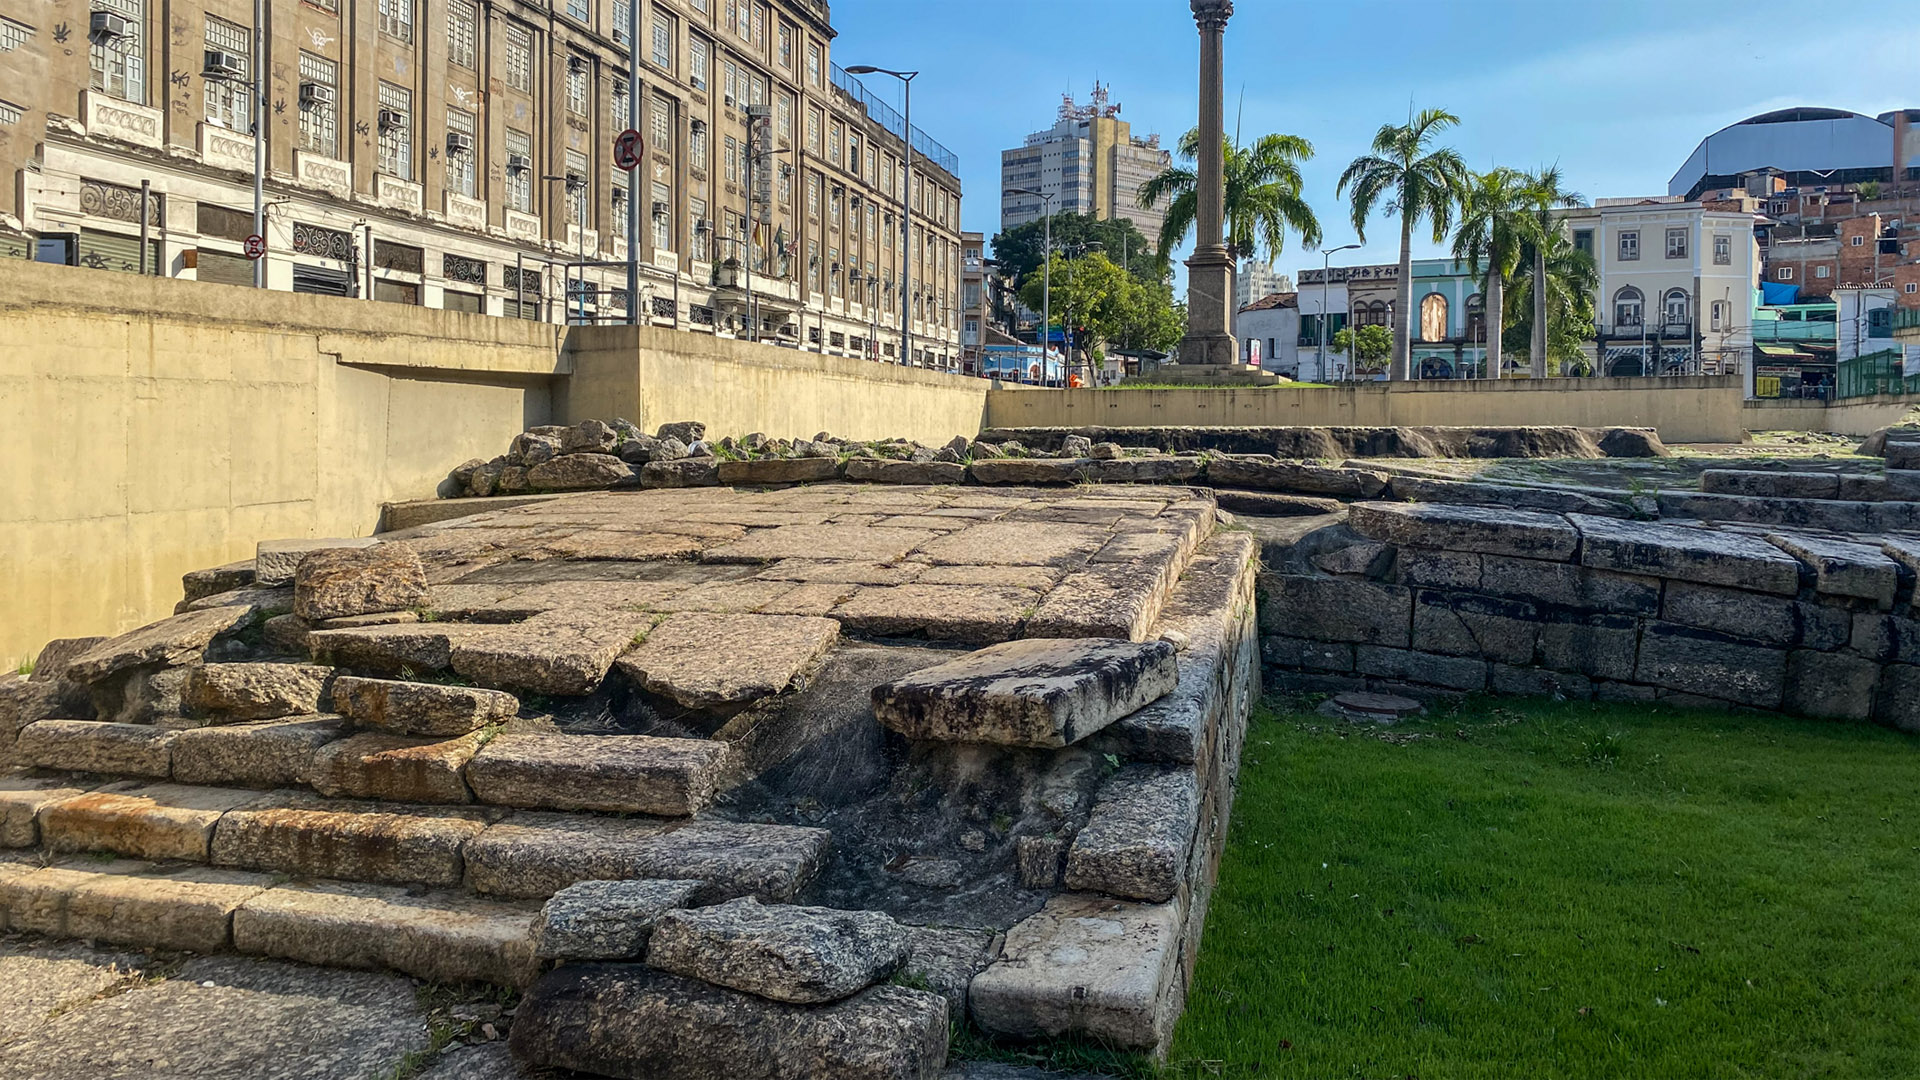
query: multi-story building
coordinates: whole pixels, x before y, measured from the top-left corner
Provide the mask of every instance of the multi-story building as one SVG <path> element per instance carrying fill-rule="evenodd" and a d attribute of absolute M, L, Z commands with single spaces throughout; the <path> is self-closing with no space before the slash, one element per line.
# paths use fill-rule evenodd
<path fill-rule="evenodd" d="M 1301 314 L 1299 293 L 1288 291 L 1272 293 L 1236 309 L 1233 330 L 1240 343 L 1239 356 L 1244 364 L 1258 363 L 1262 370 L 1298 379 L 1301 356 L 1300 331 Z"/>
<path fill-rule="evenodd" d="M 1597 269 L 1596 338 L 1591 355 L 1595 375 L 1733 374 L 1748 369 L 1758 268 L 1753 213 L 1710 209 L 1671 196 L 1645 199 L 1601 199 L 1595 206 L 1564 211 L 1559 215 L 1576 248 L 1592 254 Z"/>
<path fill-rule="evenodd" d="M 1017 188 L 1053 195 L 1051 210 L 1057 213 L 1089 214 L 1104 220 L 1125 219 L 1134 223 L 1151 242 L 1157 243 L 1167 204 L 1163 203 L 1151 210 L 1139 207 L 1138 192 L 1143 185 L 1171 165 L 1171 154 L 1159 146 L 1159 136 L 1134 137 L 1130 123 L 1118 119 L 1122 107 L 1110 103 L 1108 88 L 1096 83 L 1090 105 L 1080 107 L 1069 94 L 1064 96 L 1054 127 L 1028 136 L 1021 148 L 1007 150 L 1002 153 L 1001 231 L 1043 218 L 1048 209 L 1044 199 L 1014 192 Z"/>
<path fill-rule="evenodd" d="M 1347 357 L 1331 348 L 1334 335 L 1347 326 L 1379 325 L 1391 330 L 1396 323 L 1399 270 L 1397 263 L 1366 266 L 1304 269 L 1300 273 L 1299 377 L 1306 380 L 1385 377 L 1386 363 L 1350 363 Z M 1410 327 L 1410 355 L 1414 379 L 1488 378 L 1485 368 L 1485 318 L 1481 282 L 1464 263 L 1447 259 L 1414 260 L 1411 265 L 1416 322 Z M 1321 356 L 1321 316 L 1323 301 L 1329 318 L 1326 330 L 1327 353 Z M 1517 368 L 1509 357 L 1507 375 L 1519 374 L 1524 362 Z"/>
<path fill-rule="evenodd" d="M 1295 291 L 1291 275 L 1274 271 L 1271 266 L 1258 260 L 1249 259 L 1244 261 L 1236 271 L 1234 283 L 1237 311 L 1273 294 Z"/>
<path fill-rule="evenodd" d="M 903 292 L 915 341 L 911 362 L 957 369 L 960 352 L 960 187 L 955 156 L 914 128 L 911 191 L 906 176 L 908 129 L 898 114 L 832 61 L 833 29 L 826 0 L 270 0 L 266 32 L 256 48 L 248 0 L 0 0 L 0 68 L 8 73 L 0 106 L 0 254 L 237 284 L 252 281 L 242 245 L 253 230 L 254 121 L 264 119 L 267 286 L 531 318 L 624 319 L 624 265 L 573 271 L 586 285 L 568 290 L 566 264 L 625 261 L 629 214 L 640 214 L 641 315 L 656 326 L 763 339 L 823 352 L 897 359 Z M 613 141 L 628 124 L 636 101 L 643 144 L 635 189 L 614 162 Z M 642 3 L 638 78 L 629 78 L 629 3 Z M 905 285 L 900 207 L 912 204 L 911 285 Z M 751 106 L 766 106 L 760 155 L 748 155 Z M 256 69 L 267 73 L 259 118 L 250 88 Z"/>
<path fill-rule="evenodd" d="M 1894 184 L 1920 180 L 1920 109 L 1902 109 L 1871 116 L 1838 109 L 1801 107 L 1777 110 L 1740 121 L 1705 137 L 1670 180 L 1669 196 L 1694 201 L 1712 190 L 1747 184 L 1750 175 L 1764 173 L 1784 186 L 1798 187 L 1869 183 Z"/>

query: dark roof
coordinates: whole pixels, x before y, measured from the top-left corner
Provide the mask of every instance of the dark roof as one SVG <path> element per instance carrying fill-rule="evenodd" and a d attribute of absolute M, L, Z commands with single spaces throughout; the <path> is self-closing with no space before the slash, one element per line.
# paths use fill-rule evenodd
<path fill-rule="evenodd" d="M 1847 110 L 1816 107 L 1795 107 L 1757 115 L 1738 122 L 1747 125 L 1845 119 L 1852 117 L 1868 118 L 1864 115 Z"/>
<path fill-rule="evenodd" d="M 1243 312 L 1291 308 L 1297 307 L 1297 292 L 1283 292 L 1273 294 L 1252 302 L 1239 310 Z"/>

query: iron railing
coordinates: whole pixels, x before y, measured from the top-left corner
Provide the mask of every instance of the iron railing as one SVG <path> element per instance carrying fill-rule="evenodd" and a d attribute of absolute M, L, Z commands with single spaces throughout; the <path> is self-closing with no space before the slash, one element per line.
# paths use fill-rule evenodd
<path fill-rule="evenodd" d="M 864 107 L 871 118 L 896 137 L 906 138 L 906 121 L 899 111 L 872 94 L 860 79 L 848 73 L 837 64 L 831 64 L 831 78 L 834 86 L 846 93 Z M 955 178 L 959 177 L 959 163 L 957 155 L 929 136 L 916 125 L 912 130 L 912 147 Z"/>
<path fill-rule="evenodd" d="M 1903 349 L 1895 348 L 1883 350 L 1840 362 L 1837 366 L 1835 398 L 1842 399 L 1889 394 L 1903 394 L 1920 395 L 1920 375 L 1905 376 Z"/>

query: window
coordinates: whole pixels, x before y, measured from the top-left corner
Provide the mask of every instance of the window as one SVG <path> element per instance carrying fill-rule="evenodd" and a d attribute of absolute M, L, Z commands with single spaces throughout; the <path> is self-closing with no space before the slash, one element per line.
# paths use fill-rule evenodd
<path fill-rule="evenodd" d="M 589 63 L 584 57 L 570 56 L 568 59 L 566 81 L 568 111 L 576 115 L 587 115 L 589 111 L 588 105 Z"/>
<path fill-rule="evenodd" d="M 650 119 L 652 140 L 651 149 L 657 153 L 670 156 L 674 153 L 673 136 L 675 128 L 673 111 L 674 105 L 671 99 L 655 96 L 652 100 L 652 106 Z"/>
<path fill-rule="evenodd" d="M 807 147 L 813 154 L 818 155 L 821 151 L 821 136 L 823 120 L 821 112 L 816 109 L 810 109 L 807 122 Z"/>
<path fill-rule="evenodd" d="M 1617 327 L 1638 327 L 1642 322 L 1644 303 L 1643 293 L 1630 286 L 1619 291 L 1614 298 L 1614 321 Z"/>
<path fill-rule="evenodd" d="M 821 206 L 821 177 L 817 174 L 810 174 L 807 183 L 807 210 L 809 218 L 816 221 L 820 220 Z"/>
<path fill-rule="evenodd" d="M 809 42 L 807 49 L 807 80 L 810 85 L 817 87 L 822 87 L 822 53 L 821 46 L 816 42 Z"/>
<path fill-rule="evenodd" d="M 571 18 L 583 23 L 591 24 L 591 7 L 590 0 L 567 0 L 566 11 Z"/>
<path fill-rule="evenodd" d="M 93 9 L 113 12 L 125 17 L 127 25 L 125 35 L 111 39 L 94 38 L 90 43 L 91 88 L 124 100 L 140 103 L 146 102 L 145 40 L 146 0 L 94 0 Z"/>
<path fill-rule="evenodd" d="M 708 167 L 708 128 L 704 122 L 695 120 L 690 135 L 691 165 L 693 169 L 704 172 Z"/>
<path fill-rule="evenodd" d="M 1849 238 L 1850 246 L 1860 247 L 1864 245 L 1865 239 L 1864 235 L 1855 235 Z"/>
<path fill-rule="evenodd" d="M 1789 281 L 1793 280 L 1793 268 L 1789 266 L 1782 266 L 1777 269 L 1776 274 L 1776 279 L 1780 281 Z"/>
<path fill-rule="evenodd" d="M 743 103 L 746 93 L 739 66 L 731 59 L 723 58 L 721 63 L 722 69 L 722 90 L 726 105 L 730 107 Z"/>
<path fill-rule="evenodd" d="M 333 94 L 326 94 L 325 102 L 304 92 L 300 94 L 299 117 L 299 148 L 330 158 L 337 156 L 337 105 Z M 299 61 L 301 84 L 336 90 L 338 68 L 333 62 L 302 52 Z"/>
<path fill-rule="evenodd" d="M 505 145 L 509 160 L 504 182 L 505 202 L 508 208 L 525 213 L 531 213 L 533 209 L 532 194 L 531 140 L 528 134 L 508 129 L 505 133 Z M 525 167 L 516 168 L 513 161 L 516 157 Z"/>
<path fill-rule="evenodd" d="M 691 37 L 689 53 L 689 82 L 695 89 L 708 89 L 710 44 L 706 40 L 696 35 Z"/>
<path fill-rule="evenodd" d="M 692 260 L 706 262 L 711 261 L 711 223 L 707 220 L 708 204 L 704 199 L 694 199 L 690 201 L 689 216 L 689 230 Z"/>
<path fill-rule="evenodd" d="M 1903 284 L 1903 293 L 1908 294 L 1914 294 L 1920 291 L 1920 283 L 1908 282 Z"/>
<path fill-rule="evenodd" d="M 732 136 L 727 136 L 724 143 L 723 166 L 723 173 L 725 180 L 729 183 L 739 183 L 741 176 L 741 145 L 737 139 Z"/>
<path fill-rule="evenodd" d="M 610 126 L 624 130 L 630 123 L 631 100 L 626 79 L 616 77 L 612 80 L 610 98 Z"/>
<path fill-rule="evenodd" d="M 1724 301 L 1714 301 L 1710 306 L 1710 329 L 1716 332 L 1721 331 L 1725 325 L 1728 303 Z"/>
<path fill-rule="evenodd" d="M 628 185 L 629 175 L 615 166 L 609 166 L 611 216 L 610 227 L 614 235 L 624 238 L 628 232 L 629 218 Z"/>
<path fill-rule="evenodd" d="M 506 30 L 505 66 L 508 85 L 517 90 L 530 93 L 533 85 L 533 48 L 531 31 L 516 24 L 509 23 Z"/>
<path fill-rule="evenodd" d="M 671 73 L 675 70 L 673 45 L 675 30 L 675 21 L 673 17 L 655 8 L 653 13 L 652 34 L 652 63 L 664 71 Z"/>
<path fill-rule="evenodd" d="M 401 41 L 411 42 L 413 27 L 413 0 L 378 0 L 379 30 Z"/>
<path fill-rule="evenodd" d="M 793 119 L 795 104 L 792 94 L 782 91 L 776 109 L 776 135 L 790 144 L 793 136 Z"/>
<path fill-rule="evenodd" d="M 477 10 L 471 0 L 450 0 L 447 13 L 448 27 L 448 59 L 451 64 L 469 69 L 476 69 Z"/>
<path fill-rule="evenodd" d="M 810 239 L 808 245 L 808 278 L 811 291 L 820 292 L 822 268 L 818 242 Z"/>
<path fill-rule="evenodd" d="M 586 182 L 588 165 L 586 156 L 578 151 L 568 150 L 565 155 L 565 178 L 564 189 L 568 205 L 570 221 L 584 231 L 589 221 L 589 202 L 591 194 L 590 184 Z"/>
<path fill-rule="evenodd" d="M 1576 250 L 1584 253 L 1591 257 L 1594 253 L 1592 229 L 1578 229 L 1573 232 L 1574 246 Z"/>
<path fill-rule="evenodd" d="M 1673 289 L 1666 294 L 1663 301 L 1664 321 L 1671 326 L 1683 325 L 1688 321 L 1690 312 L 1690 297 L 1683 289 Z"/>
<path fill-rule="evenodd" d="M 671 218 L 671 190 L 666 184 L 655 182 L 652 186 L 653 211 L 651 218 L 653 225 L 653 245 L 656 251 L 672 251 Z"/>
<path fill-rule="evenodd" d="M 631 0 L 614 0 L 611 13 L 612 25 L 611 29 L 613 40 L 618 43 L 626 43 L 632 18 L 633 6 Z"/>
<path fill-rule="evenodd" d="M 875 241 L 877 230 L 877 221 L 878 213 L 876 208 L 869 199 L 866 210 L 866 239 L 870 242 Z"/>
<path fill-rule="evenodd" d="M 764 47 L 766 43 L 768 25 L 770 21 L 770 10 L 768 4 L 761 0 L 754 0 L 750 29 L 751 33 L 750 40 L 757 47 Z"/>
<path fill-rule="evenodd" d="M 1831 269 L 1828 265 L 1822 264 L 1816 267 L 1815 273 L 1816 279 L 1828 279 L 1831 275 Z"/>
<path fill-rule="evenodd" d="M 834 123 L 831 129 L 828 147 L 829 157 L 832 162 L 837 165 L 842 163 L 842 153 L 844 142 L 844 128 L 840 123 Z"/>
<path fill-rule="evenodd" d="M 231 130 L 244 132 L 250 130 L 249 105 L 251 96 L 250 55 L 250 35 L 248 29 L 208 15 L 205 29 L 207 50 L 227 53 L 238 65 L 238 71 L 229 78 L 204 80 L 205 102 L 205 118 L 208 122 Z"/>
<path fill-rule="evenodd" d="M 793 25 L 782 21 L 779 28 L 777 58 L 779 64 L 790 71 L 793 67 L 793 53 L 795 29 Z"/>
<path fill-rule="evenodd" d="M 35 33 L 35 28 L 0 16 L 0 52 L 10 52 L 24 45 Z"/>
<path fill-rule="evenodd" d="M 778 168 L 778 199 L 781 204 L 790 207 L 793 201 L 793 171 L 791 166 L 783 164 Z"/>
<path fill-rule="evenodd" d="M 475 139 L 475 115 L 463 110 L 448 108 L 447 129 L 450 135 L 465 135 L 468 149 L 457 152 L 450 137 L 445 156 L 446 173 L 445 180 L 447 189 L 456 194 L 468 197 L 475 196 L 475 160 L 477 156 L 477 143 Z"/>
<path fill-rule="evenodd" d="M 1715 265 L 1731 265 L 1731 237 L 1727 235 L 1715 235 L 1713 242 L 1713 261 Z"/>
<path fill-rule="evenodd" d="M 412 180 L 412 131 L 410 91 L 381 81 L 378 93 L 380 112 L 378 119 L 378 170 L 406 180 Z"/>
<path fill-rule="evenodd" d="M 1669 228 L 1665 230 L 1666 252 L 1666 259 L 1683 259 L 1689 256 L 1688 230 L 1684 228 Z"/>
<path fill-rule="evenodd" d="M 1438 293 L 1429 293 L 1420 302 L 1420 340 L 1424 342 L 1437 342 L 1444 341 L 1447 335 L 1448 323 L 1448 304 L 1446 298 Z"/>
<path fill-rule="evenodd" d="M 1892 308 L 1878 308 L 1870 310 L 1867 314 L 1867 321 L 1869 337 L 1874 338 L 1886 338 L 1891 336 L 1893 313 Z"/>
<path fill-rule="evenodd" d="M 1618 260 L 1623 261 L 1634 261 L 1639 259 L 1639 231 L 1623 231 L 1618 236 Z"/>
<path fill-rule="evenodd" d="M 829 248 L 828 255 L 829 264 L 828 271 L 829 294 L 838 298 L 843 291 L 840 276 L 839 248 Z"/>

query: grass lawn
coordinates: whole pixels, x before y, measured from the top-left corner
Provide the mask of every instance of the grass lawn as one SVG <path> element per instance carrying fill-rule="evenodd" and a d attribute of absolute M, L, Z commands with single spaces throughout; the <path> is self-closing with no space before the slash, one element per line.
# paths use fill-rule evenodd
<path fill-rule="evenodd" d="M 1631 707 L 1479 701 L 1425 721 L 1386 730 L 1348 727 L 1276 704 L 1255 713 L 1226 855 L 1170 1073 L 1180 1076 L 1343 1078 L 1884 1078 L 1920 1076 L 1920 740 L 1872 727 Z"/>

